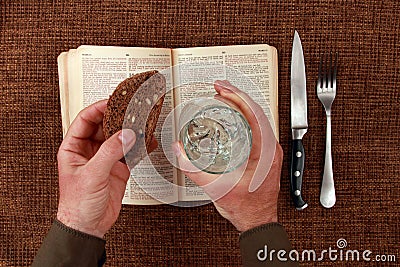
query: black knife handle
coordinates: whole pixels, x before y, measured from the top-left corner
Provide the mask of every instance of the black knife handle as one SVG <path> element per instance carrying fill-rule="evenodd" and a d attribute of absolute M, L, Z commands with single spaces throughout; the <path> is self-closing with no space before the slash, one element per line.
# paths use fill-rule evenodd
<path fill-rule="evenodd" d="M 301 193 L 302 181 L 304 169 L 305 157 L 305 153 L 301 138 L 300 139 L 292 140 L 291 157 L 290 180 L 290 191 L 293 202 L 297 210 L 301 210 L 305 209 L 308 205 L 302 198 Z"/>

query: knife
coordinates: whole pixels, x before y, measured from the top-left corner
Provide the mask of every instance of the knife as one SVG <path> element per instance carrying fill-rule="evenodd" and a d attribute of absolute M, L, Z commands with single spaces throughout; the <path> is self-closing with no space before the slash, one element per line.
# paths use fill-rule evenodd
<path fill-rule="evenodd" d="M 308 205 L 302 198 L 302 192 L 301 190 L 304 170 L 305 156 L 304 148 L 302 143 L 302 139 L 308 128 L 307 115 L 307 106 L 306 83 L 305 65 L 304 60 L 303 51 L 300 38 L 298 32 L 295 30 L 292 50 L 291 73 L 291 121 L 292 137 L 291 156 L 290 179 L 290 191 L 293 202 L 297 210 L 304 210 Z"/>

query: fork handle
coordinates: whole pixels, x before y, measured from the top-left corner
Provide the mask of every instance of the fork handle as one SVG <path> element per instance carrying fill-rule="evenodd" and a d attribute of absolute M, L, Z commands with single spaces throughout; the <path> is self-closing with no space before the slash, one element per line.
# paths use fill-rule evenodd
<path fill-rule="evenodd" d="M 326 135 L 326 139 L 325 160 L 323 177 L 320 196 L 320 202 L 324 208 L 330 208 L 334 206 L 336 201 L 336 197 L 334 184 L 333 173 L 332 161 L 331 146 L 331 116 L 328 112 L 327 114 Z"/>

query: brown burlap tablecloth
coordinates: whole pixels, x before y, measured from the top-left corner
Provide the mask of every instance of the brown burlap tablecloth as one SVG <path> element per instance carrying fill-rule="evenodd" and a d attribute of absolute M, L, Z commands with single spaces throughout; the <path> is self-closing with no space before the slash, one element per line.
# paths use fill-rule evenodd
<path fill-rule="evenodd" d="M 267 43 L 278 48 L 279 64 L 280 140 L 285 153 L 279 204 L 279 220 L 286 228 L 294 247 L 300 251 L 307 249 L 321 251 L 328 248 L 337 249 L 337 239 L 347 240 L 347 249 L 371 250 L 374 254 L 396 255 L 397 265 L 400 261 L 399 245 L 400 177 L 399 137 L 400 9 L 399 0 L 253 1 L 202 0 L 198 1 L 162 1 L 158 0 L 134 1 L 17 1 L 1 0 L 0 81 L 1 192 L 0 199 L 0 266 L 29 266 L 56 214 L 58 197 L 58 188 L 56 154 L 62 138 L 57 68 L 56 58 L 62 52 L 83 44 L 150 47 L 182 47 Z M 239 266 L 241 261 L 238 249 L 238 232 L 218 214 L 212 205 L 190 208 L 179 208 L 167 205 L 156 206 L 124 206 L 119 219 L 107 236 L 108 266 Z M 288 155 L 290 135 L 290 56 L 294 29 L 298 30 L 302 38 L 307 71 L 309 114 L 309 131 L 304 140 L 307 158 L 304 182 L 304 196 L 310 207 L 300 213 L 291 206 L 288 190 Z M 333 155 L 337 192 L 337 203 L 333 209 L 325 209 L 318 203 L 323 166 L 325 134 L 325 115 L 314 89 L 320 54 L 330 50 L 339 52 L 338 92 L 333 109 Z M 302 266 L 395 266 L 395 263 L 329 261 L 326 256 L 323 262 L 304 262 Z"/>

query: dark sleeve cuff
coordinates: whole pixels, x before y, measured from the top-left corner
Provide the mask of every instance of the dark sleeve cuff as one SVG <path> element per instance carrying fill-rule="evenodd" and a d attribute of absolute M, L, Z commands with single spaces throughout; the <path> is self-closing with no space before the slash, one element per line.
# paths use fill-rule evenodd
<path fill-rule="evenodd" d="M 286 232 L 281 224 L 277 223 L 269 223 L 254 228 L 241 233 L 239 237 L 243 266 L 270 266 L 277 267 L 283 266 L 287 267 L 298 266 L 298 263 L 291 260 L 289 256 L 290 251 L 292 250 L 291 245 Z"/>
<path fill-rule="evenodd" d="M 105 247 L 105 240 L 76 230 L 66 226 L 56 219 L 43 242 L 33 262 L 32 266 L 102 266 L 106 260 Z"/>

